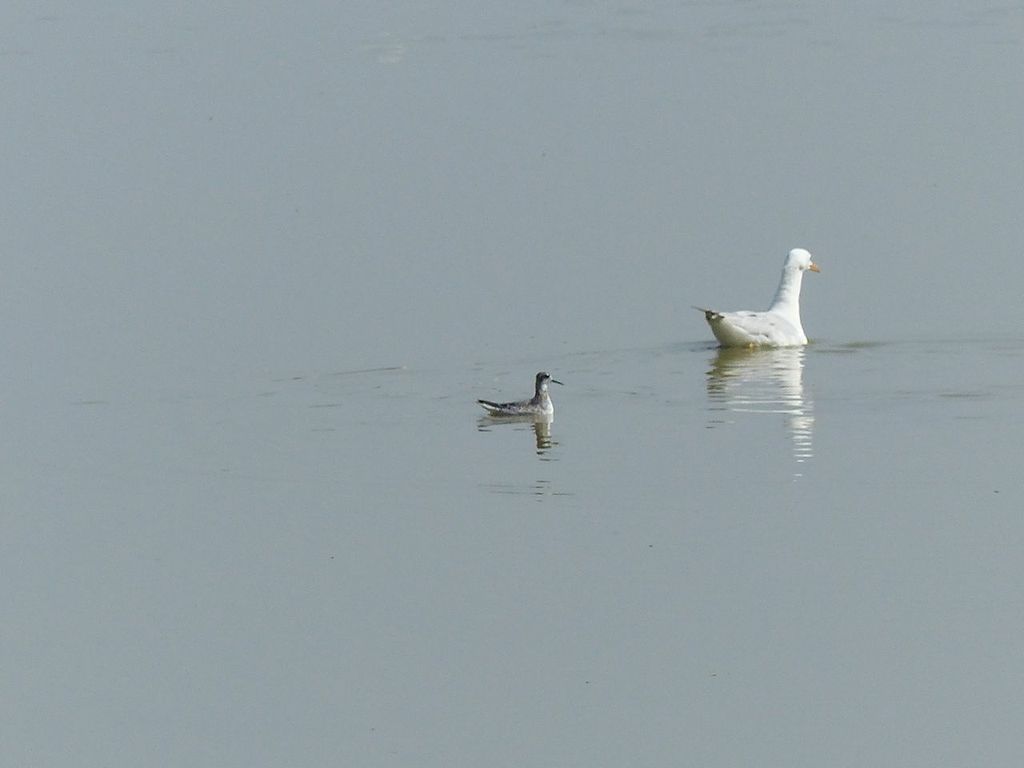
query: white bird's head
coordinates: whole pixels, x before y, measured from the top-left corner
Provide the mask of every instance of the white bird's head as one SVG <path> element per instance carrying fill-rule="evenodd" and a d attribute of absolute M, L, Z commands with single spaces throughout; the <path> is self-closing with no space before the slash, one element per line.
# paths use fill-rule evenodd
<path fill-rule="evenodd" d="M 813 262 L 810 252 L 802 248 L 795 248 L 790 250 L 786 260 L 785 269 L 793 269 L 801 271 L 809 270 L 815 272 L 820 272 L 818 265 Z"/>

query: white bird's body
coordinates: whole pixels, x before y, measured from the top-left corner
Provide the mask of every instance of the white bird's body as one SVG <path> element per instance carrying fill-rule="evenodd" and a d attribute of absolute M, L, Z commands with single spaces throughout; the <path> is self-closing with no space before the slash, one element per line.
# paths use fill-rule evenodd
<path fill-rule="evenodd" d="M 508 416 L 553 416 L 553 405 L 548 390 L 548 382 L 562 384 L 562 382 L 555 380 L 546 372 L 538 372 L 535 378 L 535 394 L 533 398 L 527 400 L 499 403 L 481 399 L 477 401 L 488 413 L 488 415 L 501 417 Z"/>
<path fill-rule="evenodd" d="M 778 290 L 768 310 L 724 312 L 701 308 L 714 335 L 723 347 L 741 347 L 764 346 L 782 347 L 806 345 L 808 341 L 801 324 L 799 300 L 803 275 L 806 270 L 820 272 L 819 268 L 813 261 L 809 252 L 801 248 L 790 250 L 784 265 Z"/>

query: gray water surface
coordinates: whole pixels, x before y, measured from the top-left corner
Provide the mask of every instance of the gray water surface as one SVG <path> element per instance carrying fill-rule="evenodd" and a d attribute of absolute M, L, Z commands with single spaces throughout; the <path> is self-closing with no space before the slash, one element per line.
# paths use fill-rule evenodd
<path fill-rule="evenodd" d="M 5 198 L 0 229 L 3 268 L 2 529 L 0 764 L 32 766 L 924 766 L 1013 765 L 1021 762 L 1024 529 L 1020 441 L 1024 417 L 1024 271 L 1020 242 L 1024 12 L 996 3 L 861 3 L 837 8 L 786 1 L 626 4 L 224 6 L 10 5 L 0 11 Z M 805 350 L 720 352 L 695 305 L 760 309 L 770 300 L 787 249 L 809 247 L 823 271 L 804 280 Z M 474 400 L 525 398 L 539 369 L 560 378 L 551 424 L 488 421 Z"/>

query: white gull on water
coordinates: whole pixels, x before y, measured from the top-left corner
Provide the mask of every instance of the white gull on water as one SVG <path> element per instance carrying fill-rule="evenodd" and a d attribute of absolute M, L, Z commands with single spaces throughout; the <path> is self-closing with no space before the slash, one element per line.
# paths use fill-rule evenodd
<path fill-rule="evenodd" d="M 703 312 L 716 338 L 723 347 L 750 347 L 761 346 L 782 347 L 806 345 L 808 341 L 801 324 L 799 302 L 802 279 L 805 271 L 820 272 L 819 268 L 812 260 L 811 254 L 803 248 L 794 248 L 789 253 L 783 267 L 780 283 L 769 309 L 765 311 L 745 311 L 723 312 L 697 307 Z"/>

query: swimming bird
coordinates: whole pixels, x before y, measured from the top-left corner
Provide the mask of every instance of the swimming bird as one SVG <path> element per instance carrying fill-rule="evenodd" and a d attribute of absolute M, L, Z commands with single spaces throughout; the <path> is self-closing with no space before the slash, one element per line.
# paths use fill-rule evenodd
<path fill-rule="evenodd" d="M 562 385 L 563 383 L 554 379 L 547 372 L 538 372 L 535 379 L 535 393 L 532 399 L 512 402 L 498 403 L 481 399 L 477 401 L 491 416 L 514 416 L 547 415 L 553 414 L 553 405 L 548 392 L 548 383 L 551 382 Z"/>
<path fill-rule="evenodd" d="M 799 304 L 799 298 L 804 271 L 820 272 L 819 268 L 812 260 L 811 254 L 802 247 L 790 250 L 783 267 L 780 283 L 769 309 L 765 311 L 750 311 L 720 312 L 695 306 L 704 313 L 714 335 L 723 347 L 744 347 L 767 346 L 778 347 L 806 345 L 808 341 L 801 324 Z"/>

